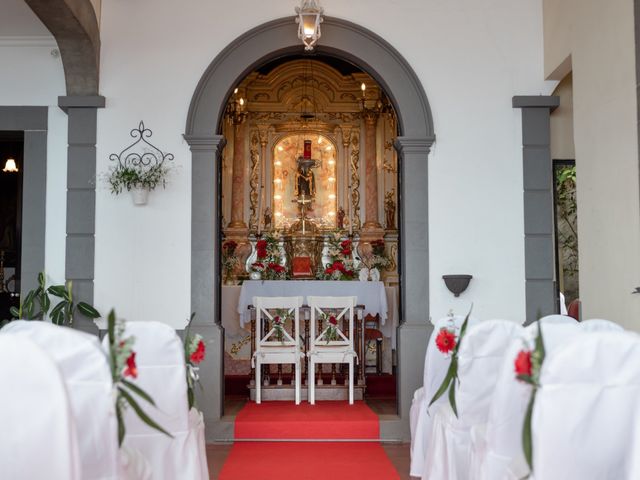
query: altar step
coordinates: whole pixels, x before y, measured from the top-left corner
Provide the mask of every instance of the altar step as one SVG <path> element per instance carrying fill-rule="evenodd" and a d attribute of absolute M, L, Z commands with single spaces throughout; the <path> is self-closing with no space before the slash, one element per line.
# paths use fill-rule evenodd
<path fill-rule="evenodd" d="M 264 401 L 291 401 L 295 400 L 295 390 L 293 385 L 283 382 L 283 385 L 272 384 L 261 387 L 261 399 Z M 333 385 L 329 384 L 316 385 L 315 392 L 316 400 L 321 401 L 337 401 L 348 400 L 349 396 L 348 386 L 340 384 Z M 364 400 L 366 385 L 354 385 L 354 400 Z M 304 402 L 308 400 L 308 390 L 306 385 L 302 385 L 301 392 L 301 398 Z M 251 401 L 255 401 L 256 390 L 255 385 L 249 385 L 248 387 Z"/>

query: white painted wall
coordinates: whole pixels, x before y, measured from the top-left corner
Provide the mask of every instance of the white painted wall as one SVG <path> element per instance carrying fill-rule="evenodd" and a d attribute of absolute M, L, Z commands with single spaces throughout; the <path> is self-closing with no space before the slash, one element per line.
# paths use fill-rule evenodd
<path fill-rule="evenodd" d="M 424 86 L 433 110 L 437 143 L 430 158 L 430 195 L 431 315 L 444 316 L 451 307 L 463 312 L 473 300 L 477 317 L 500 317 L 517 320 L 525 318 L 521 132 L 520 112 L 511 108 L 512 95 L 550 93 L 543 79 L 542 22 L 541 0 L 518 2 L 510 0 L 458 0 L 354 1 L 324 0 L 326 14 L 351 21 L 373 30 L 397 48 L 413 67 Z M 119 315 L 134 320 L 160 320 L 180 328 L 189 315 L 190 291 L 190 151 L 182 138 L 189 102 L 198 81 L 211 60 L 236 37 L 261 23 L 284 16 L 292 16 L 291 32 L 294 36 L 293 8 L 297 2 L 266 2 L 254 0 L 221 4 L 207 0 L 171 2 L 112 0 L 101 5 L 101 93 L 107 98 L 107 107 L 99 112 L 97 156 L 99 172 L 109 169 L 108 154 L 122 150 L 130 140 L 129 131 L 142 119 L 154 133 L 152 139 L 161 149 L 175 153 L 176 170 L 166 191 L 153 192 L 146 207 L 134 207 L 127 196 L 113 198 L 104 186 L 97 193 L 96 270 L 96 306 L 103 312 L 116 305 Z M 455 301 L 440 277 L 449 273 L 469 273 L 475 275 L 469 290 Z"/>
<path fill-rule="evenodd" d="M 545 74 L 557 80 L 572 68 L 574 135 L 577 181 L 580 289 L 584 318 L 594 317 L 611 319 L 635 330 L 640 330 L 640 295 L 630 295 L 631 291 L 640 284 L 640 208 L 635 58 L 634 21 L 633 2 L 624 0 L 544 0 Z"/>
<path fill-rule="evenodd" d="M 46 197 L 47 201 L 45 251 L 45 269 L 51 281 L 58 283 L 64 281 L 65 261 L 66 214 L 67 128 L 67 115 L 57 107 L 58 96 L 65 95 L 65 84 L 62 62 L 59 56 L 52 56 L 51 52 L 58 47 L 51 35 L 43 36 L 5 36 L 0 30 L 0 65 L 4 66 L 0 71 L 0 106 L 48 106 L 47 169 Z M 36 17 L 31 13 L 36 22 Z"/>

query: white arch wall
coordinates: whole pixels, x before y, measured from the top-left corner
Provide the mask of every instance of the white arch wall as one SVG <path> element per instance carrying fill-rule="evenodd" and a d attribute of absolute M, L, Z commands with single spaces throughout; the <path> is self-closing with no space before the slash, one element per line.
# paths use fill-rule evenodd
<path fill-rule="evenodd" d="M 551 90 L 542 80 L 542 32 L 540 0 L 517 5 L 507 0 L 483 2 L 481 7 L 474 2 L 415 1 L 392 5 L 385 1 L 322 2 L 328 14 L 364 25 L 393 45 L 413 67 L 424 87 L 432 109 L 437 139 L 429 159 L 430 303 L 433 317 L 444 315 L 451 307 L 464 311 L 473 299 L 476 315 L 521 319 L 524 314 L 524 258 L 520 113 L 510 107 L 513 94 L 547 94 Z M 121 315 L 140 320 L 158 319 L 182 329 L 189 313 L 190 212 L 190 152 L 182 137 L 191 95 L 205 68 L 225 46 L 247 30 L 272 19 L 292 14 L 294 2 L 248 2 L 225 4 L 224 9 L 216 9 L 214 2 L 184 3 L 115 0 L 102 5 L 101 94 L 107 98 L 107 108 L 98 112 L 97 168 L 100 173 L 108 169 L 108 155 L 126 146 L 129 131 L 142 119 L 153 132 L 156 145 L 175 154 L 177 168 L 166 191 L 153 192 L 149 206 L 134 209 L 129 198 L 113 198 L 102 184 L 97 187 L 95 301 L 102 310 L 116 304 Z M 457 300 L 446 290 L 440 275 L 448 273 L 470 273 L 475 276 L 467 293 Z"/>

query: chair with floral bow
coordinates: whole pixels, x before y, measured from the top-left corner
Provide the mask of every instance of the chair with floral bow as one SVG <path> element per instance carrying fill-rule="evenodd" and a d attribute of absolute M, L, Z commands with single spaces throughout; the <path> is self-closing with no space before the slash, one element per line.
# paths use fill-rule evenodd
<path fill-rule="evenodd" d="M 315 365 L 325 363 L 348 364 L 349 368 L 348 386 L 349 390 L 349 403 L 353 405 L 354 397 L 354 359 L 358 359 L 354 347 L 354 309 L 358 298 L 352 296 L 342 297 L 325 297 L 309 296 L 307 299 L 311 310 L 310 321 L 310 334 L 308 380 L 309 402 L 315 405 Z M 349 324 L 344 328 L 345 318 Z"/>
<path fill-rule="evenodd" d="M 279 364 L 292 364 L 294 372 L 295 404 L 299 404 L 301 400 L 301 360 L 304 355 L 302 347 L 299 314 L 303 301 L 303 297 L 296 296 L 292 297 L 254 297 L 253 302 L 256 309 L 256 342 L 252 365 L 255 369 L 256 397 L 256 403 L 261 404 L 261 377 L 262 365 Z"/>

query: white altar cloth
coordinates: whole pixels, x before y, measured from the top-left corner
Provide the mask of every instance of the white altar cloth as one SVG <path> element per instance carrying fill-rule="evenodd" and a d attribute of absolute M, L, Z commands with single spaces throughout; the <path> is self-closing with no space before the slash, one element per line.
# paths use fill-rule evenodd
<path fill-rule="evenodd" d="M 380 315 L 381 326 L 385 325 L 388 315 L 387 296 L 383 282 L 346 281 L 282 280 L 265 281 L 259 280 L 249 280 L 242 283 L 237 311 L 240 315 L 241 327 L 250 321 L 248 306 L 253 304 L 253 297 L 260 296 L 303 296 L 305 305 L 307 301 L 307 296 L 356 296 L 358 305 L 364 305 L 364 314 Z"/>

